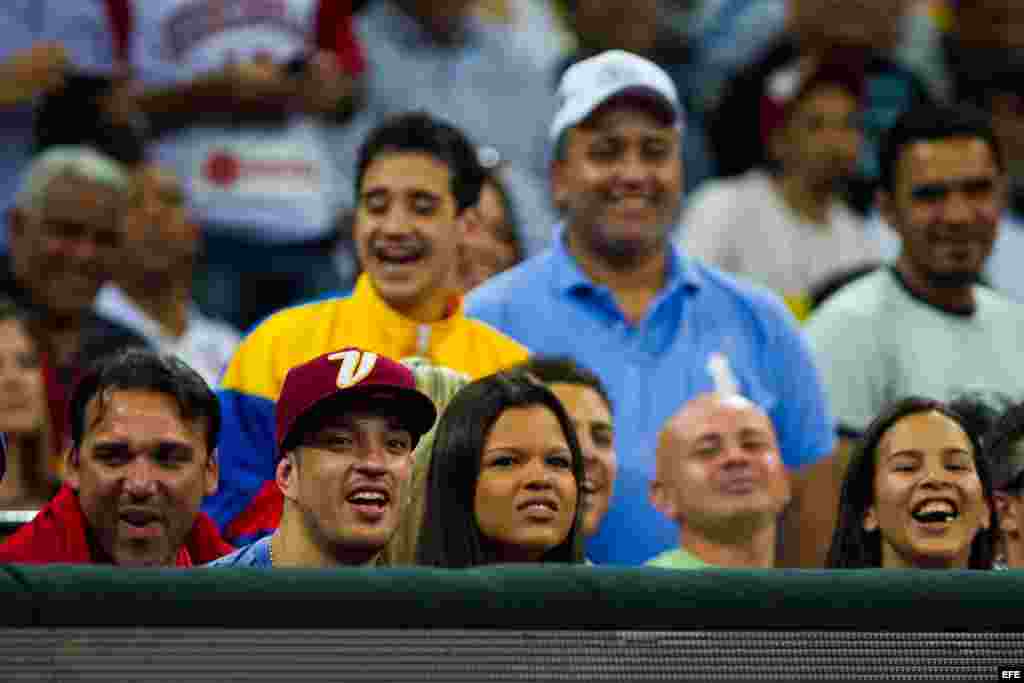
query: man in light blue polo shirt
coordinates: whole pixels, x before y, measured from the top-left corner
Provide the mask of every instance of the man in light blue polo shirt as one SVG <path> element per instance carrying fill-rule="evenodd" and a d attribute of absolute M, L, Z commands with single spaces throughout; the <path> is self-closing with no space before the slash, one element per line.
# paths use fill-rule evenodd
<path fill-rule="evenodd" d="M 826 545 L 831 529 L 812 520 L 833 515 L 836 483 L 829 457 L 834 445 L 834 429 L 819 377 L 805 343 L 783 303 L 772 294 L 687 258 L 668 242 L 680 214 L 682 173 L 679 149 L 683 119 L 674 85 L 664 72 L 649 61 L 622 51 L 609 51 L 576 64 L 565 72 L 559 88 L 560 108 L 551 126 L 550 139 L 556 148 L 551 169 L 551 192 L 565 219 L 551 248 L 473 290 L 467 301 L 467 312 L 521 341 L 535 353 L 567 355 L 599 374 L 616 406 L 616 449 L 620 459 L 619 478 L 610 510 L 599 533 L 589 542 L 588 555 L 597 563 L 638 564 L 678 543 L 677 530 L 648 504 L 647 490 L 655 468 L 655 447 L 660 426 L 688 400 L 713 388 L 711 367 L 725 367 L 742 394 L 761 406 L 772 420 L 780 439 L 783 460 L 791 469 L 805 466 L 794 479 L 795 507 L 783 534 L 795 536 L 800 524 L 809 525 L 798 546 Z"/>

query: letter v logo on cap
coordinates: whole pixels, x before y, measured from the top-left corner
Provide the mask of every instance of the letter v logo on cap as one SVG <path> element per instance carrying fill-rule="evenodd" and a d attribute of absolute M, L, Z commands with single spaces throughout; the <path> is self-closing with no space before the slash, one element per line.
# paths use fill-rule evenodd
<path fill-rule="evenodd" d="M 340 360 L 341 363 L 336 381 L 337 386 L 342 389 L 350 387 L 362 381 L 371 373 L 378 359 L 377 354 L 355 350 L 347 350 L 329 355 L 328 360 Z"/>

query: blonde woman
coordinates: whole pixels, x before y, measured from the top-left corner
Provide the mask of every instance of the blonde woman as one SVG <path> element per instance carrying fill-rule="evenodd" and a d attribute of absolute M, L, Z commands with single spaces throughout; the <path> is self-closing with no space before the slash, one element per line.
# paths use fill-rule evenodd
<path fill-rule="evenodd" d="M 436 427 L 419 439 L 415 452 L 415 466 L 410 493 L 410 500 L 405 508 L 401 524 L 383 554 L 381 564 L 394 566 L 413 565 L 415 561 L 417 538 L 423 515 L 425 485 L 436 428 Z M 470 381 L 468 376 L 444 366 L 436 365 L 421 357 L 410 357 L 400 361 L 412 370 L 415 376 L 417 388 L 432 399 L 440 416 L 456 393 Z"/>

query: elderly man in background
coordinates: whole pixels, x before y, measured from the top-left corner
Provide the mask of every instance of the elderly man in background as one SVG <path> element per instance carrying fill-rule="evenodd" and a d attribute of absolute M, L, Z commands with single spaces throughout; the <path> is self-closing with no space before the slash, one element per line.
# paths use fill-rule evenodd
<path fill-rule="evenodd" d="M 93 303 L 100 288 L 108 280 L 124 238 L 122 219 L 130 186 L 128 176 L 120 164 L 90 148 L 82 146 L 53 147 L 36 157 L 27 169 L 13 207 L 7 214 L 8 256 L 0 260 L 0 291 L 32 314 L 34 326 L 43 351 L 48 396 L 57 443 L 62 443 L 66 426 L 67 398 L 83 367 L 106 354 L 128 346 L 147 346 L 144 339 L 127 328 L 94 312 Z"/>

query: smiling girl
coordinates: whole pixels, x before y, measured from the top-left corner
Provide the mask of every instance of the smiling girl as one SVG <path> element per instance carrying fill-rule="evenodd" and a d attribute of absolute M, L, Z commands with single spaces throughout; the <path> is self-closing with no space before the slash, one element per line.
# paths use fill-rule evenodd
<path fill-rule="evenodd" d="M 846 475 L 841 494 L 837 527 L 826 565 L 835 568 L 883 567 L 890 568 L 991 569 L 994 555 L 994 530 L 998 528 L 990 473 L 975 435 L 968 429 L 963 416 L 942 402 L 911 396 L 893 404 L 876 418 L 863 436 Z"/>

